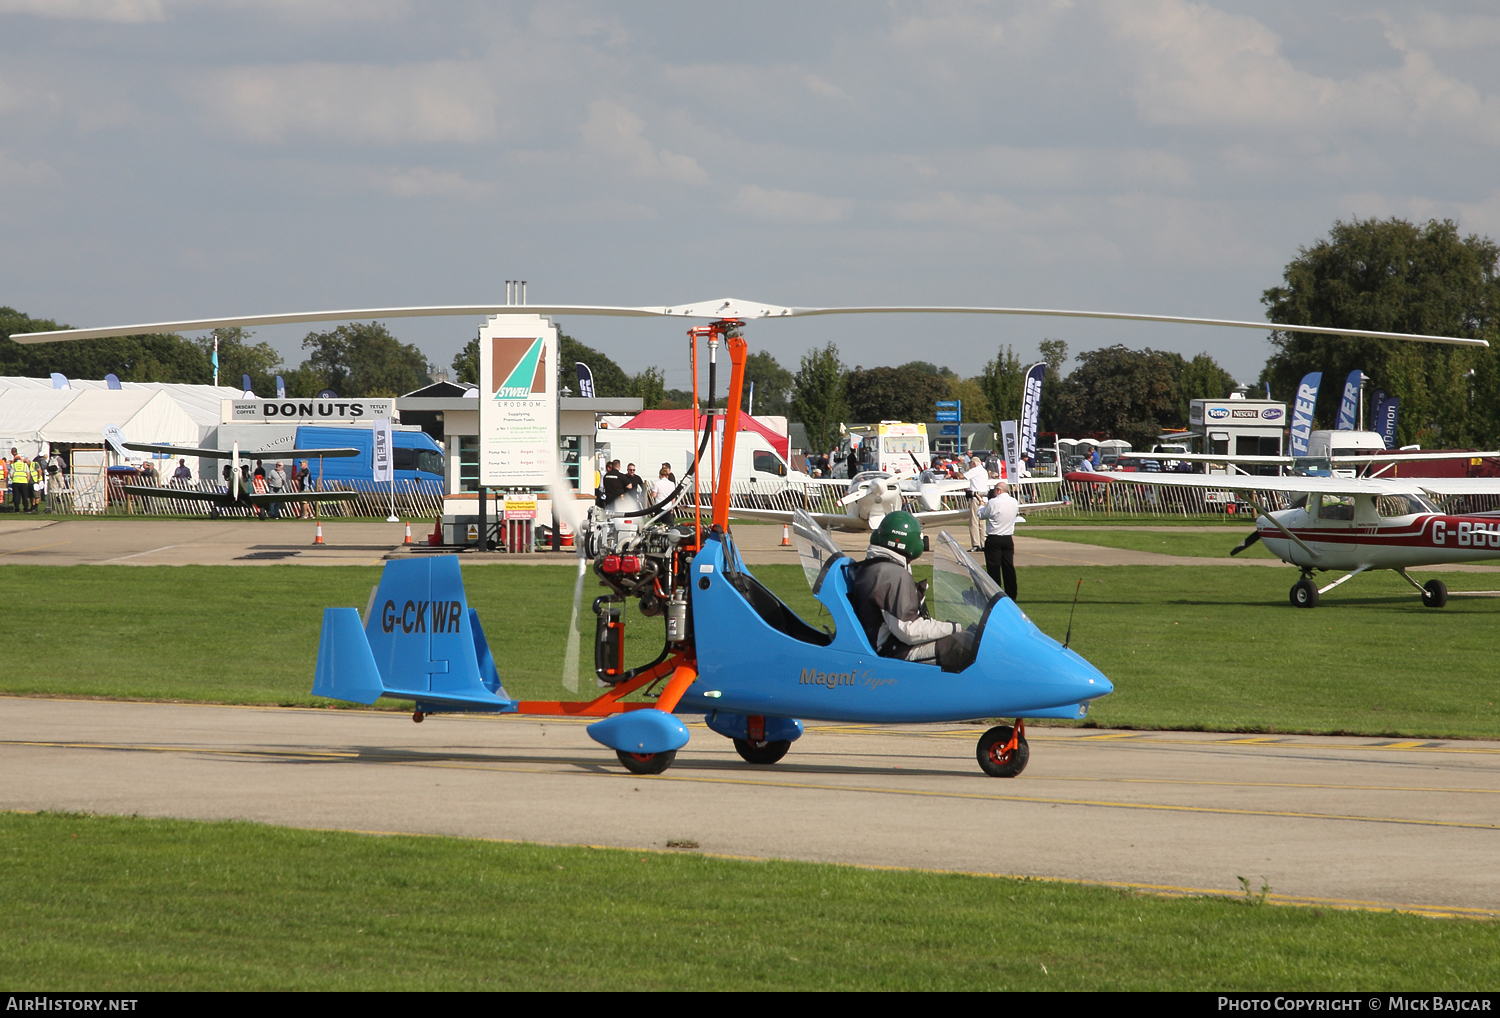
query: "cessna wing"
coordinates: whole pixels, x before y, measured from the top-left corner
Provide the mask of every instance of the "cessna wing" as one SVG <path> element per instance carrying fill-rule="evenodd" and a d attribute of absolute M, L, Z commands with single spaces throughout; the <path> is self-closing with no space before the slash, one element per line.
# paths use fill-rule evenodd
<path fill-rule="evenodd" d="M 1472 495 L 1500 495 L 1500 477 L 1488 478 L 1412 478 L 1405 481 L 1408 486 L 1413 485 L 1437 497 Z"/>
<path fill-rule="evenodd" d="M 1271 491 L 1290 493 L 1319 493 L 1349 495 L 1365 494 L 1378 495 L 1414 492 L 1419 486 L 1416 480 L 1397 480 L 1324 477 L 1298 477 L 1156 473 L 1111 473 L 1073 472 L 1065 475 L 1065 479 L 1077 483 L 1122 483 L 1146 486 L 1175 487 L 1222 490 Z"/>
<path fill-rule="evenodd" d="M 332 448 L 328 449 L 285 449 L 258 451 L 238 451 L 238 457 L 245 459 L 304 458 L 321 457 L 350 457 L 360 455 L 361 450 L 353 448 Z M 228 459 L 234 458 L 236 454 L 233 450 L 208 449 L 126 442 L 123 447 L 131 450 L 165 454 L 171 456 Z"/>
<path fill-rule="evenodd" d="M 840 513 L 815 513 L 803 511 L 793 511 L 747 508 L 731 508 L 730 517 L 782 524 L 791 524 L 798 513 L 812 518 L 822 527 L 830 529 L 848 530 L 850 523 L 863 524 L 863 529 L 868 529 L 866 521 Z"/>

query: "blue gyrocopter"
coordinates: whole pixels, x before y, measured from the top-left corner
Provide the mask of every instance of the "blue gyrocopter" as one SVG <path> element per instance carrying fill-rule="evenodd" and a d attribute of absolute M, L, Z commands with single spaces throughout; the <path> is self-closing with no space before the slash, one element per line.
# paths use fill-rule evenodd
<path fill-rule="evenodd" d="M 736 552 L 727 522 L 746 347 L 739 333 L 742 323 L 834 314 L 976 314 L 1108 319 L 1264 330 L 1270 323 L 1128 313 L 1004 307 L 789 307 L 732 299 L 669 306 L 527 305 L 522 284 L 516 304 L 458 305 L 271 314 L 13 334 L 22 344 L 244 326 L 404 317 L 528 314 L 713 319 L 711 326 L 694 327 L 694 421 L 697 417 L 697 342 L 707 338 L 711 352 L 726 340 L 733 367 L 711 527 L 679 526 L 668 520 L 591 512 L 580 546 L 610 593 L 596 600 L 595 671 L 608 690 L 592 701 L 518 701 L 507 696 L 475 612 L 467 607 L 457 557 L 390 562 L 365 620 L 352 607 L 326 610 L 313 693 L 370 705 L 381 696 L 416 702 L 415 720 L 434 712 L 480 712 L 599 717 L 587 730 L 635 773 L 663 772 L 689 737 L 677 714 L 700 714 L 751 763 L 774 764 L 802 733 L 801 719 L 849 722 L 918 723 L 1015 716 L 1016 725 L 991 728 L 979 741 L 978 759 L 986 774 L 1017 775 L 1028 761 L 1023 718 L 1082 718 L 1091 701 L 1112 691 L 1111 682 L 1074 652 L 1041 633 L 950 538 L 937 544 L 929 608 L 933 616 L 970 626 L 977 636 L 972 662 L 955 672 L 876 654 L 848 601 L 847 558 L 809 516 L 795 521 L 799 552 L 816 596 L 834 622 L 832 632 L 811 627 L 754 578 Z M 666 645 L 653 663 L 627 671 L 623 661 L 623 606 L 633 599 L 649 617 L 666 616 Z M 1297 324 L 1296 332 L 1487 347 L 1485 340 Z M 695 477 L 709 436 L 706 432 L 688 476 Z M 666 680 L 654 701 L 624 699 L 635 692 L 648 695 Z M 708 406 L 715 406 L 711 359 Z"/>
<path fill-rule="evenodd" d="M 600 717 L 587 731 L 635 774 L 661 773 L 690 738 L 680 715 L 703 715 L 710 730 L 731 739 L 742 758 L 753 764 L 775 764 L 803 732 L 802 720 L 866 723 L 934 723 L 986 717 L 1017 719 L 986 731 L 976 747 L 980 766 L 990 776 L 1013 777 L 1027 765 L 1024 718 L 1083 718 L 1091 701 L 1112 691 L 1110 680 L 1076 653 L 1040 631 L 953 539 L 941 533 L 933 551 L 934 575 L 927 598 L 932 617 L 959 623 L 974 633 L 972 659 L 958 671 L 877 655 L 855 613 L 845 573 L 851 561 L 812 517 L 800 513 L 793 527 L 799 554 L 814 595 L 827 611 L 832 629 L 816 628 L 798 616 L 746 569 L 727 523 L 746 346 L 734 318 L 695 331 L 725 342 L 733 365 L 712 523 L 676 524 L 673 519 L 614 515 L 592 509 L 579 548 L 610 592 L 596 600 L 595 671 L 608 690 L 590 701 L 526 701 L 509 697 L 476 613 L 467 605 L 457 556 L 389 561 L 364 621 L 354 607 L 325 609 L 313 694 L 370 705 L 380 697 L 415 701 L 415 720 L 440 711 Z M 655 662 L 627 671 L 623 659 L 624 606 L 633 599 L 647 616 L 665 616 L 666 642 Z M 625 698 L 638 690 L 647 697 L 660 686 L 654 700 Z"/>

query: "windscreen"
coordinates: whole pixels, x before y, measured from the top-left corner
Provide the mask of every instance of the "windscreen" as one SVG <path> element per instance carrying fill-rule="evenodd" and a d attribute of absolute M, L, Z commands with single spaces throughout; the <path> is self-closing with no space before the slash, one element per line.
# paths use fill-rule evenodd
<path fill-rule="evenodd" d="M 804 509 L 793 509 L 792 533 L 802 567 L 810 588 L 814 587 L 827 561 L 844 553 L 828 533 Z"/>
<path fill-rule="evenodd" d="M 905 455 L 909 453 L 921 454 L 926 452 L 924 437 L 919 435 L 906 437 L 885 436 L 881 441 L 884 452 L 888 455 Z"/>
<path fill-rule="evenodd" d="M 947 532 L 939 532 L 939 539 L 933 555 L 933 577 L 929 600 L 929 610 L 933 618 L 954 622 L 966 627 L 978 624 L 991 601 L 997 596 L 1003 596 L 999 586 Z"/>

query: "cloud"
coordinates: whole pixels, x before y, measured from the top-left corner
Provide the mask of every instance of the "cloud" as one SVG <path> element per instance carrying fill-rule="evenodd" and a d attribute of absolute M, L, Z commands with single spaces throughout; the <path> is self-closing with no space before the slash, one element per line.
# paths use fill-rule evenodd
<path fill-rule="evenodd" d="M 1384 11 L 1372 15 L 1386 26 L 1386 39 L 1398 50 L 1418 49 L 1425 50 L 1462 50 L 1500 45 L 1500 17 L 1486 16 L 1451 17 L 1435 12 L 1416 12 L 1402 24 Z"/>
<path fill-rule="evenodd" d="M 160 22 L 166 20 L 161 0 L 0 0 L 0 14 L 29 14 L 41 17 L 76 20 L 95 20 L 128 23 Z"/>
<path fill-rule="evenodd" d="M 60 179 L 60 175 L 53 167 L 39 160 L 23 162 L 11 158 L 6 150 L 0 148 L 0 185 L 11 186 L 38 186 L 50 184 Z"/>
<path fill-rule="evenodd" d="M 376 189 L 399 197 L 441 197 L 474 198 L 485 197 L 495 192 L 495 185 L 489 182 L 472 180 L 459 173 L 436 170 L 425 167 L 415 167 L 374 173 L 371 179 L 372 186 Z"/>
<path fill-rule="evenodd" d="M 447 61 L 393 66 L 315 63 L 234 68 L 209 77 L 206 82 L 194 81 L 189 90 L 210 115 L 227 131 L 255 142 L 280 143 L 295 135 L 358 143 L 389 144 L 449 142 L 472 143 L 490 140 L 496 135 L 495 95 L 480 65 Z"/>
<path fill-rule="evenodd" d="M 731 210 L 765 219 L 786 223 L 807 224 L 825 224 L 845 218 L 851 205 L 849 201 L 806 192 L 763 188 L 753 185 L 742 186 L 729 206 Z"/>
<path fill-rule="evenodd" d="M 609 100 L 597 100 L 590 105 L 588 118 L 579 130 L 585 144 L 597 153 L 617 161 L 619 165 L 638 179 L 653 181 L 667 181 L 697 185 L 707 182 L 707 175 L 694 158 L 655 147 L 644 135 L 644 123 L 641 118 L 624 106 Z"/>
<path fill-rule="evenodd" d="M 1254 128 L 1269 131 L 1367 131 L 1421 134 L 1440 124 L 1500 146 L 1500 97 L 1481 94 L 1476 88 L 1442 73 L 1424 51 L 1409 50 L 1399 68 L 1374 71 L 1339 80 L 1299 70 L 1281 51 L 1281 39 L 1258 20 L 1179 0 L 1154 0 L 1150 3 L 1106 5 L 1103 9 L 1117 37 L 1136 54 L 1134 97 L 1141 117 L 1150 124 L 1223 130 Z"/>

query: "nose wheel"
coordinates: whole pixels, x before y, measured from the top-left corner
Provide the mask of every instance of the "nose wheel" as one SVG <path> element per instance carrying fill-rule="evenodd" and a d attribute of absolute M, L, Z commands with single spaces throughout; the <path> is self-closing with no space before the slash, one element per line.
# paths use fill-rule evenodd
<path fill-rule="evenodd" d="M 979 739 L 976 754 L 981 769 L 989 776 L 1006 778 L 1018 776 L 1026 767 L 1029 757 L 1029 748 L 1024 735 L 1024 724 L 1018 718 L 1015 726 L 997 726 L 989 730 Z"/>
<path fill-rule="evenodd" d="M 1291 587 L 1289 598 L 1292 605 L 1301 608 L 1313 608 L 1317 606 L 1319 598 L 1319 591 L 1316 584 L 1309 576 L 1305 576 Z"/>
<path fill-rule="evenodd" d="M 624 767 L 633 774 L 642 775 L 653 775 L 662 773 L 671 766 L 675 759 L 676 754 L 675 750 L 651 754 L 635 753 L 617 749 L 617 756 Z"/>

